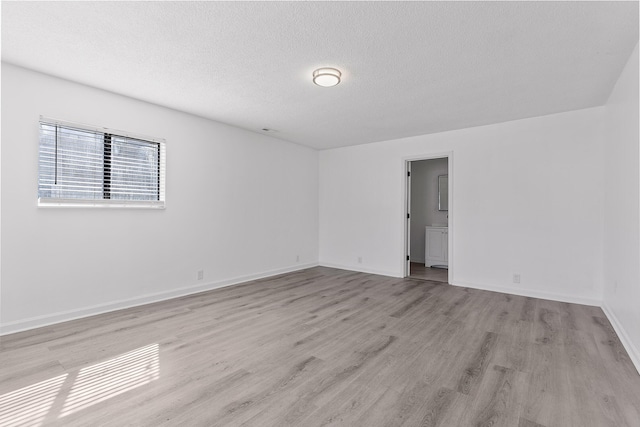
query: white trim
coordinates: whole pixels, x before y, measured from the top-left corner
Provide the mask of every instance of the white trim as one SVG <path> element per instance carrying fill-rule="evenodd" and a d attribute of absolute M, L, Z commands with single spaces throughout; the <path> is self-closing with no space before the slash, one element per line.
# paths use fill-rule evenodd
<path fill-rule="evenodd" d="M 405 207 L 406 213 L 403 218 L 405 226 L 404 230 L 405 242 L 404 240 L 405 254 L 405 262 L 403 268 L 403 277 L 407 277 L 410 273 L 411 257 L 411 224 L 412 220 L 411 215 L 411 195 L 413 179 L 411 175 L 412 162 L 408 161 L 405 164 L 406 171 L 404 180 L 405 184 L 404 192 L 405 196 Z"/>
<path fill-rule="evenodd" d="M 601 306 L 602 309 L 609 321 L 611 323 L 623 346 L 627 352 L 639 375 L 640 373 L 640 351 L 633 343 L 630 339 L 626 331 L 615 315 L 612 309 L 604 301 Z"/>
<path fill-rule="evenodd" d="M 275 276 L 318 266 L 318 263 L 307 263 L 263 272 L 254 274 L 216 281 L 208 283 L 181 287 L 173 290 L 160 292 L 127 299 L 119 300 L 78 309 L 71 310 L 9 322 L 0 325 L 0 336 L 55 324 L 110 312 L 157 302 L 239 284 L 254 280 Z"/>
<path fill-rule="evenodd" d="M 139 297 L 86 307 L 82 309 L 71 310 L 10 322 L 0 325 L 0 336 L 69 321 L 166 300 L 244 283 L 251 281 L 320 266 L 328 267 L 398 278 L 403 278 L 395 273 L 358 267 L 349 266 L 331 263 L 308 263 L 300 265 L 267 271 L 260 273 L 212 282 L 206 284 L 183 287 L 174 290 L 151 294 Z M 610 322 L 639 374 L 640 374 L 640 352 L 635 346 L 613 312 L 607 304 L 597 299 L 583 298 L 562 294 L 550 293 L 527 289 L 517 289 L 467 283 L 450 283 L 454 286 L 497 292 L 505 294 L 517 295 L 542 299 L 601 307 L 605 315 Z"/>
<path fill-rule="evenodd" d="M 130 208 L 153 209 L 165 209 L 165 204 L 164 200 L 158 201 L 130 201 L 126 200 L 84 199 L 41 198 L 38 198 L 37 205 L 40 208 L 57 208 L 61 207 L 78 208 Z"/>
<path fill-rule="evenodd" d="M 455 200 L 453 196 L 454 192 L 454 155 L 452 150 L 447 157 L 448 159 L 448 206 L 447 216 L 448 250 L 448 259 L 447 263 L 448 267 L 448 283 L 452 284 L 454 280 L 454 268 L 452 267 L 455 263 L 455 259 L 453 251 L 454 245 L 454 234 L 457 228 L 453 226 L 454 222 L 455 209 L 454 208 Z"/>
<path fill-rule="evenodd" d="M 602 301 L 597 298 L 593 298 L 577 297 L 573 295 L 555 293 L 553 292 L 547 292 L 523 288 L 509 288 L 483 284 L 461 282 L 451 283 L 455 286 L 497 292 L 505 294 L 509 294 L 548 300 L 586 305 L 599 307 L 602 305 Z"/>
<path fill-rule="evenodd" d="M 397 278 L 401 278 L 403 277 L 396 272 L 366 268 L 359 265 L 349 265 L 339 264 L 328 262 L 320 262 L 318 266 L 340 269 L 345 270 L 365 273 Z"/>

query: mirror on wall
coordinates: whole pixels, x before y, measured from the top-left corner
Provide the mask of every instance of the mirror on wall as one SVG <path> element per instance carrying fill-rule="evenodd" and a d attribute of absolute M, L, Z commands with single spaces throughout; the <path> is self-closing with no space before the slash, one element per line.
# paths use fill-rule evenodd
<path fill-rule="evenodd" d="M 448 175 L 438 175 L 438 211 L 448 211 Z"/>

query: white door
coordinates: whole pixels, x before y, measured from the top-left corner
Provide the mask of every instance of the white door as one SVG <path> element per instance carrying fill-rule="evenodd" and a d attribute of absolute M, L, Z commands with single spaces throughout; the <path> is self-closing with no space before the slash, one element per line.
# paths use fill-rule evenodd
<path fill-rule="evenodd" d="M 407 238 L 406 241 L 407 245 L 406 250 L 406 254 L 405 277 L 410 275 L 410 259 L 411 237 L 411 222 L 410 218 L 411 206 L 411 162 L 406 162 L 407 168 L 407 172 L 406 176 L 407 182 L 406 189 L 407 187 L 407 193 L 406 200 L 407 198 L 406 215 L 406 234 Z"/>

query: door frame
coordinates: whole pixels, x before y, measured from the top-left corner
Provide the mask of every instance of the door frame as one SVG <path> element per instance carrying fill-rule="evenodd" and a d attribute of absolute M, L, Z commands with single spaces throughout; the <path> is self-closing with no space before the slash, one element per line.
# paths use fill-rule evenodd
<path fill-rule="evenodd" d="M 411 177 L 409 173 L 411 169 L 411 162 L 444 158 L 448 159 L 448 221 L 449 226 L 448 235 L 448 284 L 453 284 L 455 260 L 453 255 L 454 251 L 453 244 L 455 230 L 454 201 L 455 179 L 454 172 L 453 151 L 445 151 L 407 157 L 403 158 L 403 195 L 404 193 L 403 208 L 404 250 L 403 256 L 404 270 L 403 277 L 408 277 L 410 272 L 410 246 L 411 242 L 410 229 L 410 203 Z"/>

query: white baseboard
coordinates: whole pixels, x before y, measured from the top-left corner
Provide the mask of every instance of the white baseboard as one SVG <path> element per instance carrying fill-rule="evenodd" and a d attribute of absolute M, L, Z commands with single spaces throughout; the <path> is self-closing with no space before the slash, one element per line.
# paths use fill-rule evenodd
<path fill-rule="evenodd" d="M 0 325 L 0 336 L 68 321 L 170 299 L 239 284 L 251 281 L 310 268 L 320 266 L 400 278 L 402 276 L 395 273 L 353 266 L 323 262 L 302 264 L 229 279 L 178 288 L 173 290 L 127 299 L 77 309 L 24 319 Z M 640 375 L 640 352 L 633 343 L 612 310 L 603 302 L 594 298 L 584 298 L 561 294 L 542 292 L 536 290 L 508 288 L 470 283 L 456 282 L 451 285 L 517 295 L 601 307 L 621 341 Z"/>
<path fill-rule="evenodd" d="M 359 272 L 379 275 L 398 278 L 402 278 L 402 275 L 394 272 L 372 269 L 364 267 L 360 265 L 347 265 L 339 264 L 328 262 L 320 262 L 319 265 L 325 267 L 340 269 Z"/>
<path fill-rule="evenodd" d="M 603 302 L 601 307 L 610 322 L 633 363 L 639 375 L 640 375 L 640 352 L 630 339 L 624 328 L 615 315 L 613 311 L 607 304 Z"/>
<path fill-rule="evenodd" d="M 309 263 L 305 264 L 298 264 L 288 267 L 266 271 L 259 273 L 195 285 L 182 287 L 167 291 L 145 295 L 133 298 L 119 300 L 72 310 L 64 311 L 46 315 L 34 317 L 6 323 L 0 325 L 0 336 L 77 319 L 161 301 L 229 286 L 235 285 L 246 282 L 301 270 L 318 266 L 318 263 Z"/>
<path fill-rule="evenodd" d="M 562 302 L 572 303 L 600 307 L 602 304 L 602 300 L 597 298 L 588 298 L 556 293 L 520 288 L 511 288 L 472 283 L 466 283 L 457 281 L 451 285 L 462 287 L 491 291 L 514 295 L 544 299 Z"/>
<path fill-rule="evenodd" d="M 602 301 L 595 298 L 586 298 L 554 293 L 542 292 L 536 290 L 508 288 L 457 282 L 452 285 L 497 292 L 543 299 L 601 307 L 604 313 L 610 322 L 638 372 L 640 375 L 640 352 L 630 339 L 624 328 L 608 305 Z"/>

